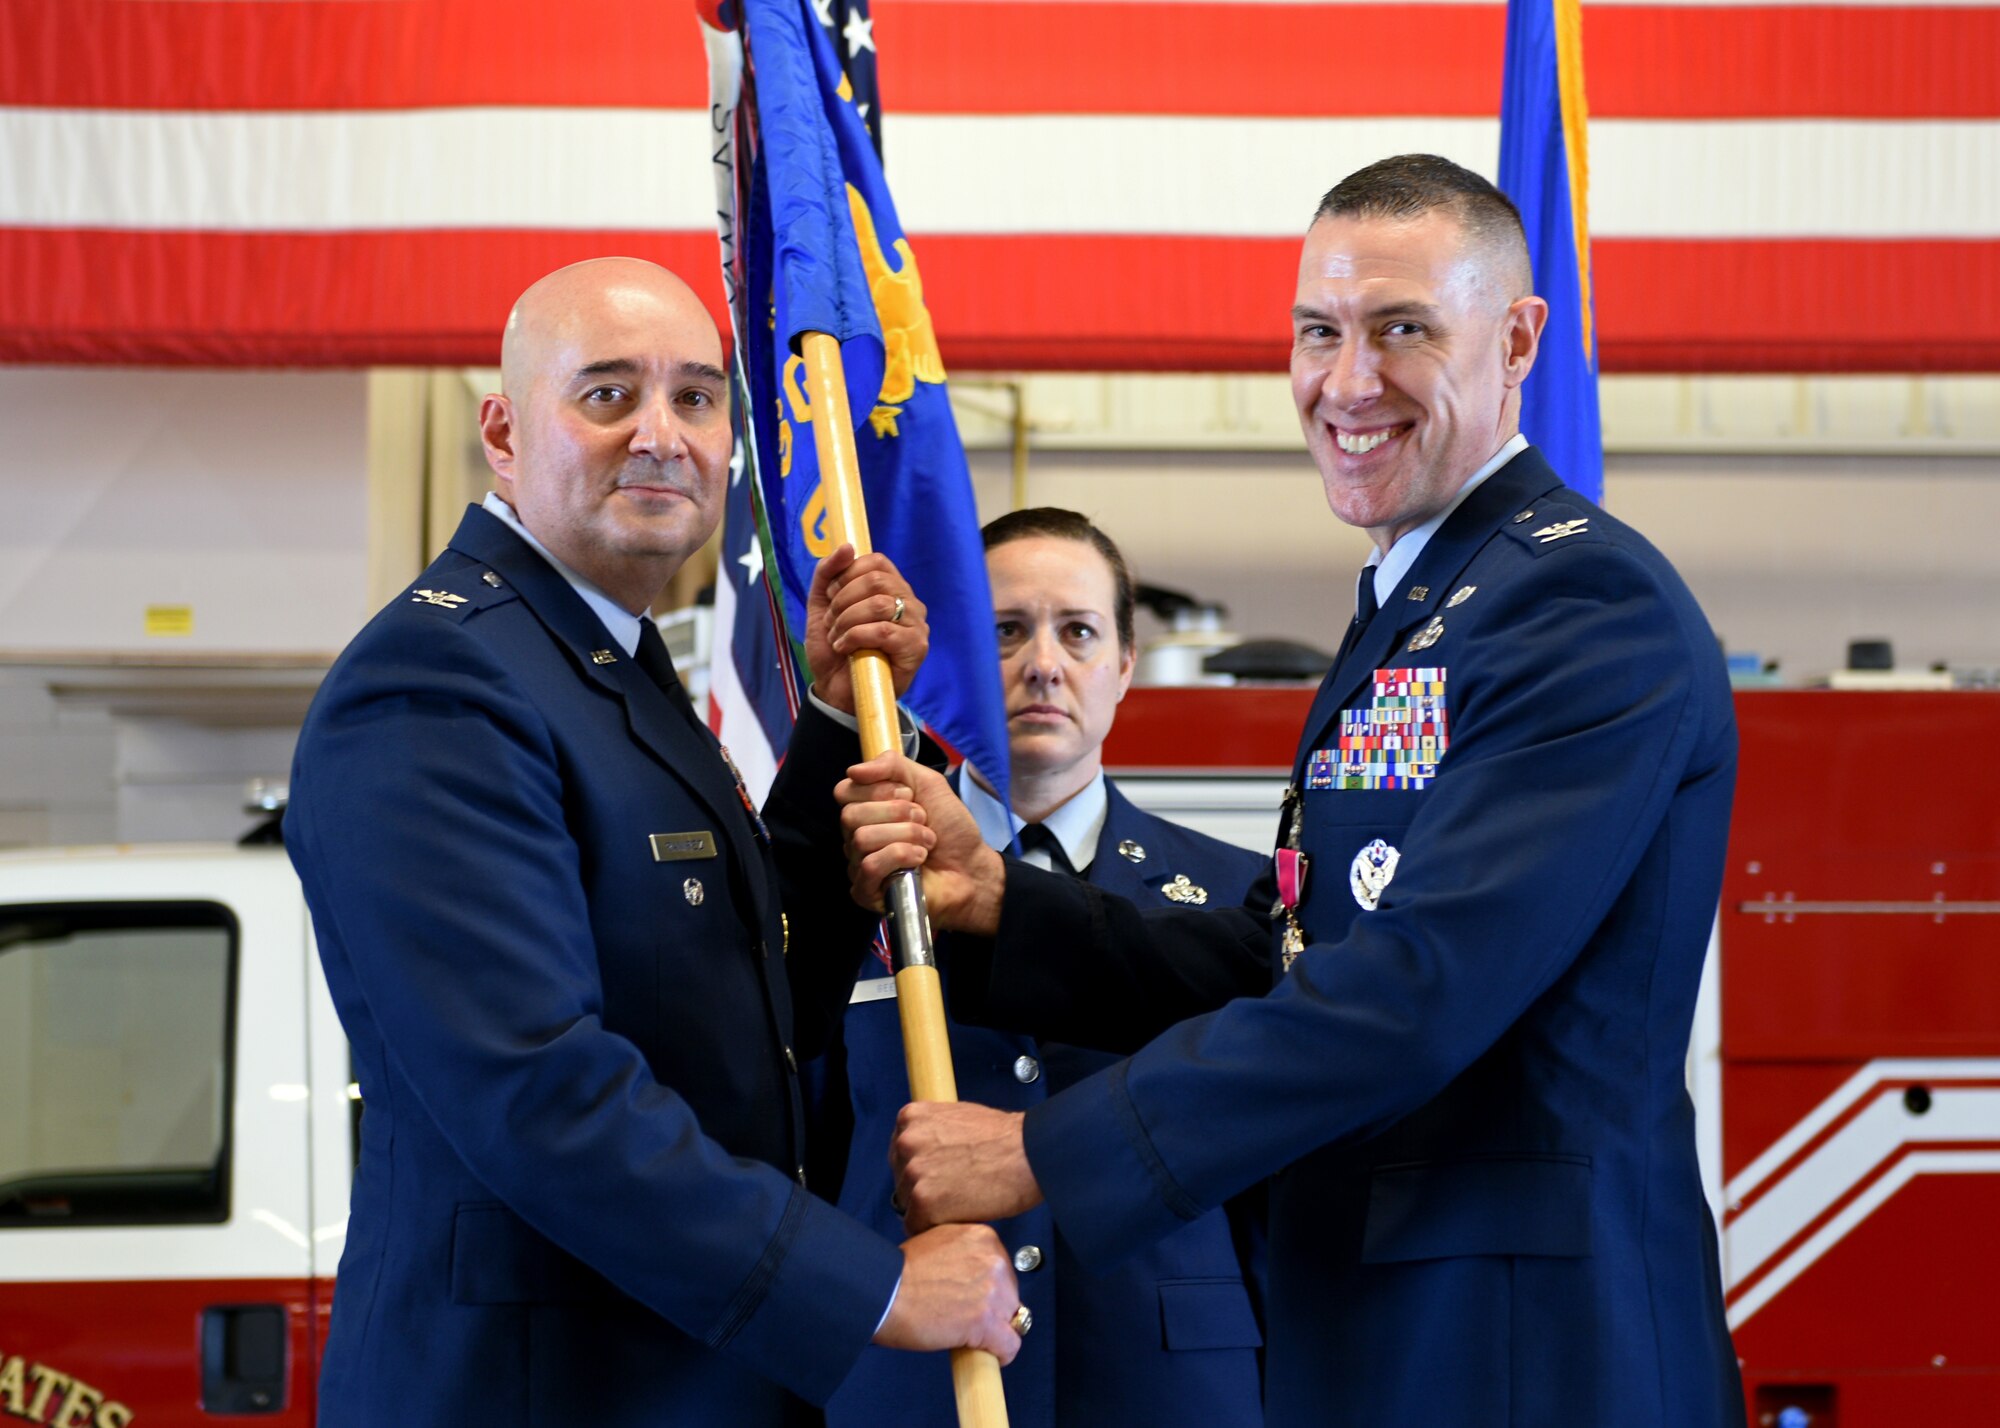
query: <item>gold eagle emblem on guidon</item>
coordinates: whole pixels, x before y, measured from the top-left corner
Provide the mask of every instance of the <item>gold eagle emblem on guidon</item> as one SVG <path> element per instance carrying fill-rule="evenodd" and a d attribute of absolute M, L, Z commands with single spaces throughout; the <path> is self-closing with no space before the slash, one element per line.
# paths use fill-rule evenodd
<path fill-rule="evenodd" d="M 931 317 L 923 300 L 922 283 L 914 253 L 906 239 L 898 238 L 893 245 L 898 265 L 892 268 L 864 196 L 850 183 L 846 188 L 864 271 L 883 333 L 885 348 L 884 384 L 869 420 L 877 436 L 896 436 L 900 404 L 913 396 L 917 380 L 938 384 L 947 379 Z"/>

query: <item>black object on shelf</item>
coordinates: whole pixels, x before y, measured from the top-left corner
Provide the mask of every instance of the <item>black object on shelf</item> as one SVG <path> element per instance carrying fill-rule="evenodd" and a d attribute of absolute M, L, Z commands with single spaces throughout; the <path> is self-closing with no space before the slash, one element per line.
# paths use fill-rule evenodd
<path fill-rule="evenodd" d="M 1331 656 L 1316 648 L 1299 642 L 1280 639 L 1261 639 L 1245 641 L 1206 657 L 1202 666 L 1204 673 L 1232 675 L 1240 680 L 1319 681 L 1332 665 Z"/>
<path fill-rule="evenodd" d="M 1858 639 L 1849 641 L 1846 668 L 1851 671 L 1889 671 L 1895 668 L 1892 642 L 1887 639 Z"/>

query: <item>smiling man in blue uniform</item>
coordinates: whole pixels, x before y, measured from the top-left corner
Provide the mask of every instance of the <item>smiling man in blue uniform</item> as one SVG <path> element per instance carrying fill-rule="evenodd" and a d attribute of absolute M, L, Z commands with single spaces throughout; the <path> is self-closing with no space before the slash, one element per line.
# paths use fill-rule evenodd
<path fill-rule="evenodd" d="M 1699 1181 L 1684 1063 L 1697 985 L 1719 891 L 1735 765 L 1734 715 L 1717 642 L 1683 582 L 1646 540 L 1565 486 L 1518 431 L 1519 388 L 1532 367 L 1544 319 L 1513 205 L 1480 177 L 1433 156 L 1404 156 L 1364 168 L 1328 192 L 1306 236 L 1293 315 L 1292 387 L 1330 509 L 1374 541 L 1346 638 L 1302 731 L 1271 868 L 1243 908 L 1205 916 L 1135 905 L 992 853 L 940 779 L 890 759 L 859 766 L 842 790 L 863 900 L 891 867 L 922 865 L 947 977 L 982 994 L 989 1019 L 1036 1027 L 1076 1007 L 1123 1008 L 1132 1036 L 1158 1035 L 1132 1057 L 1024 1114 L 975 1106 L 914 1106 L 904 1110 L 894 1152 L 911 1225 L 999 1218 L 1044 1202 L 1085 1264 L 1110 1265 L 1271 1174 L 1266 1410 L 1273 1425 L 1500 1424 L 1701 1428 L 1743 1422 L 1741 1387 L 1723 1315 L 1713 1223 Z"/>
<path fill-rule="evenodd" d="M 1238 905 L 1266 859 L 1138 809 L 1102 772 L 1102 745 L 1133 674 L 1135 652 L 1132 580 L 1116 544 L 1076 512 L 1041 507 L 1002 515 L 983 530 L 1010 735 L 1010 811 L 977 770 L 965 765 L 951 778 L 990 847 L 1007 848 L 1018 830 L 1029 863 L 1074 873 L 1098 887 L 1150 906 Z M 999 1225 L 1036 1327 L 1006 1375 L 1010 1428 L 1097 1428 L 1139 1422 L 1158 1428 L 1254 1428 L 1262 1423 L 1256 1279 L 1245 1267 L 1259 1247 L 1254 1205 L 1212 1210 L 1105 1273 L 1087 1271 L 1040 1206 Z M 909 1088 L 890 968 L 867 958 L 829 1067 L 828 1093 L 852 1111 L 853 1127 L 838 1204 L 887 1235 L 898 1228 L 886 1151 Z M 1053 1040 L 953 1024 L 953 1061 L 960 1098 L 1015 1109 L 1032 1107 L 1115 1061 L 1086 1019 Z M 871 1348 L 827 1406 L 829 1428 L 952 1422 L 952 1384 L 942 1361 Z"/>
<path fill-rule="evenodd" d="M 693 292 L 666 270 L 628 258 L 559 269 L 523 294 L 505 328 L 502 393 L 485 399 L 479 421 L 496 491 L 466 516 L 446 551 L 355 638 L 323 683 L 298 744 L 286 830 L 367 1109 L 318 1407 L 323 1425 L 773 1425 L 807 1423 L 869 1342 L 925 1350 L 972 1344 L 1013 1358 L 1014 1273 L 992 1232 L 979 1226 L 896 1244 L 807 1193 L 797 1070 L 838 1012 L 873 920 L 847 905 L 831 787 L 854 740 L 823 712 L 807 710 L 790 760 L 761 817 L 681 688 L 648 606 L 717 525 L 732 440 L 719 336 Z M 879 647 L 906 684 L 927 642 L 921 606 L 886 561 L 836 552 L 814 583 L 816 688 L 834 709 L 852 706 L 842 654 Z M 816 982 L 793 968 L 836 967 L 838 954 L 804 955 L 820 939 L 848 954 L 844 972 Z"/>

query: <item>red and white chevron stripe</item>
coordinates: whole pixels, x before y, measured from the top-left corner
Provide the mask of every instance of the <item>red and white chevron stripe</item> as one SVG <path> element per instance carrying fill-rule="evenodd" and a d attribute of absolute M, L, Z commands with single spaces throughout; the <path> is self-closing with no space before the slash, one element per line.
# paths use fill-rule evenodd
<path fill-rule="evenodd" d="M 651 255 L 702 280 L 719 307 L 703 52 L 692 4 L 626 8 L 613 24 L 527 0 L 0 0 L 0 325 L 0 360 L 352 363 L 493 360 L 500 317 L 519 288 L 554 264 L 609 250 Z M 949 362 L 959 367 L 1280 368 L 1297 240 L 1321 191 L 1352 167 L 1396 150 L 1433 149 L 1489 172 L 1495 168 L 1503 6 L 1491 3 L 1297 3 L 1281 0 L 877 0 L 887 161 Z M 2000 4 L 1816 4 L 1594 3 L 1585 7 L 1599 322 L 1605 370 L 2000 369 Z"/>
<path fill-rule="evenodd" d="M 1723 1248 L 1729 1326 L 1739 1328 L 1913 1179 L 1925 1175 L 2000 1174 L 2000 1059 L 1880 1059 L 1869 1062 L 1727 1182 Z M 1912 1088 L 1922 1089 L 1921 1113 L 1905 1101 Z"/>

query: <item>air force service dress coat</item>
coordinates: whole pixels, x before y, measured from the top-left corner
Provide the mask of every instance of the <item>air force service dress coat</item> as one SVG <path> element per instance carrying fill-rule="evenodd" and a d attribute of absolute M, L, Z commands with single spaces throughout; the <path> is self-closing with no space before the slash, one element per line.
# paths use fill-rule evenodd
<path fill-rule="evenodd" d="M 1232 1214 L 1214 1208 L 1100 1274 L 1080 1266 L 1042 1207 L 995 1226 L 1016 1266 L 1021 1294 L 1036 1322 L 1005 1378 L 1011 1428 L 1090 1428 L 1129 1423 L 1164 1428 L 1254 1428 L 1261 1423 L 1259 1285 L 1246 1282 L 1245 1259 L 1260 1250 L 1261 1226 L 1246 1222 L 1262 1202 Z M 867 997 L 891 975 L 871 956 L 843 1024 L 846 1084 L 855 1122 L 838 1205 L 886 1235 L 899 1234 L 886 1155 L 898 1112 L 910 1097 L 896 1001 Z M 1208 907 L 1237 906 L 1268 859 L 1144 812 L 1107 780 L 1107 815 L 1085 877 L 1094 885 L 1143 906 L 1173 906 L 1164 889 L 1178 877 L 1203 893 Z M 1028 1109 L 1119 1059 L 1112 1053 L 954 1024 L 949 1032 L 960 1099 L 1015 1110 Z M 944 1358 L 869 1348 L 827 1407 L 828 1428 L 879 1428 L 882 1424 L 949 1426 L 956 1421 L 949 1365 Z M 840 1095 L 838 1076 L 827 1090 Z"/>
<path fill-rule="evenodd" d="M 1276 878 L 1263 878 L 1244 910 L 1205 916 L 1151 910 L 1011 862 L 997 941 L 946 939 L 953 985 L 984 988 L 986 1019 L 1065 1035 L 1063 1008 L 1131 1008 L 1134 1035 L 1182 1020 L 1127 1061 L 1027 1113 L 1026 1149 L 1062 1233 L 1087 1265 L 1110 1266 L 1272 1171 L 1266 1408 L 1272 1425 L 1482 1424 L 1697 1428 L 1742 1422 L 1744 1401 L 1723 1314 L 1713 1224 L 1699 1178 L 1684 1061 L 1697 984 L 1719 893 L 1736 751 L 1732 703 L 1715 636 L 1670 564 L 1637 534 L 1566 488 L 1531 447 L 1466 497 L 1321 688 L 1301 741 L 1280 836 L 1309 860 L 1295 912 L 1303 949 L 1287 970 Z M 1419 724 L 1446 743 L 1394 749 Z M 1215 971 L 1233 947 L 1234 984 Z"/>
<path fill-rule="evenodd" d="M 801 1106 L 794 1067 L 845 1000 L 855 961 L 823 987 L 791 985 L 786 963 L 837 967 L 837 954 L 786 958 L 785 888 L 792 944 L 819 935 L 848 950 L 864 945 L 873 920 L 850 904 L 838 858 L 805 858 L 805 825 L 834 817 L 829 790 L 851 755 L 835 730 L 816 764 L 814 740 L 832 721 L 810 719 L 768 807 L 776 849 L 767 845 L 711 737 L 608 638 L 602 623 L 553 568 L 496 517 L 474 508 L 437 561 L 357 636 L 326 677 L 298 743 L 286 830 L 364 1098 L 361 1154 L 321 1382 L 320 1422 L 328 1428 L 398 1425 L 758 1425 L 809 1421 L 871 1337 L 902 1268 L 896 1247 L 801 1188 Z"/>

